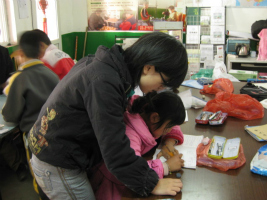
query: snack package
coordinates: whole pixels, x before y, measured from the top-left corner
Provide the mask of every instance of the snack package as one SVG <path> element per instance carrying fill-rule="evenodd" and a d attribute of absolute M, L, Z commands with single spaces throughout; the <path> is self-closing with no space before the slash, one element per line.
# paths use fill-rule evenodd
<path fill-rule="evenodd" d="M 267 176 L 267 145 L 263 145 L 258 151 L 252 160 L 250 164 L 250 168 L 251 172 L 255 173 L 260 175 Z"/>

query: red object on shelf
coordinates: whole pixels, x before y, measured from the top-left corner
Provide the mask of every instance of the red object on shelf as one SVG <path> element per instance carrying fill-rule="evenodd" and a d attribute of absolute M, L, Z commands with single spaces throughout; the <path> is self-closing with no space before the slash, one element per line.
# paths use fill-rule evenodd
<path fill-rule="evenodd" d="M 39 4 L 42 11 L 44 15 L 45 16 L 47 15 L 46 14 L 46 12 L 45 11 L 48 5 L 48 2 L 45 0 L 39 0 Z M 47 18 L 45 17 L 43 18 L 43 31 L 47 34 L 48 34 L 47 25 Z"/>

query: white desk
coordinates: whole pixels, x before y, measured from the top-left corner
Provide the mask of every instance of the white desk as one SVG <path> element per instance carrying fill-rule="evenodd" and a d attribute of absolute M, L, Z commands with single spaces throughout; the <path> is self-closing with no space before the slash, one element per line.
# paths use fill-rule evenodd
<path fill-rule="evenodd" d="M 267 61 L 258 61 L 257 58 L 248 57 L 244 58 L 240 57 L 233 57 L 233 55 L 229 55 L 228 53 L 226 60 L 227 68 L 228 73 L 230 69 L 246 70 L 262 72 L 267 72 Z"/>
<path fill-rule="evenodd" d="M 3 137 L 9 133 L 13 131 L 13 129 L 15 129 L 17 125 L 13 123 L 5 122 L 3 118 L 2 114 L 0 114 L 0 124 L 4 124 L 4 126 L 1 130 L 0 128 L 0 138 Z M 4 95 L 0 95 L 0 110 L 2 110 L 3 106 L 6 101 L 6 98 L 8 98 Z"/>

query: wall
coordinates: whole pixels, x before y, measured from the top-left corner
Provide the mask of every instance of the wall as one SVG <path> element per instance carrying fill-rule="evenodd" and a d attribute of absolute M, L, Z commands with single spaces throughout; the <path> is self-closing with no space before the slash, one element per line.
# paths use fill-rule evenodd
<path fill-rule="evenodd" d="M 84 32 L 86 27 L 87 27 L 87 0 L 58 0 L 59 12 L 59 27 L 62 35 L 63 34 L 74 32 Z"/>
<path fill-rule="evenodd" d="M 251 33 L 251 26 L 255 21 L 260 20 L 265 20 L 267 17 L 267 7 L 256 7 L 258 8 L 252 7 L 246 7 L 248 8 L 242 7 L 227 7 L 226 10 L 226 30 L 228 30 L 240 32 Z"/>

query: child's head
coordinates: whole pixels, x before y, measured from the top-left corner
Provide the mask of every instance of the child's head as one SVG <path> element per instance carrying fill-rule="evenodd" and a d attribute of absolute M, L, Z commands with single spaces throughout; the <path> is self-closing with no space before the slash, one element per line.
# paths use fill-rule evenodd
<path fill-rule="evenodd" d="M 146 34 L 141 37 L 131 46 L 125 50 L 124 55 L 124 59 L 127 64 L 134 82 L 135 86 L 139 85 L 143 93 L 146 93 L 154 91 L 159 91 L 165 88 L 166 86 L 176 88 L 180 86 L 184 79 L 188 69 L 188 63 L 187 54 L 183 44 L 179 42 L 176 38 L 167 34 L 160 32 L 155 32 Z M 162 77 L 164 78 L 167 83 L 163 82 Z"/>
<path fill-rule="evenodd" d="M 156 92 L 152 92 L 142 97 L 135 99 L 129 111 L 131 113 L 139 113 L 146 123 L 150 131 L 156 139 L 157 138 L 169 132 L 173 126 L 182 124 L 185 119 L 185 109 L 183 103 L 178 95 L 169 91 L 158 93 Z"/>
<path fill-rule="evenodd" d="M 51 43 L 51 41 L 46 33 L 41 30 L 37 29 L 32 30 L 37 34 L 38 34 L 38 36 L 40 44 L 40 53 L 39 57 L 42 58 L 44 55 L 46 50 Z"/>
<path fill-rule="evenodd" d="M 174 12 L 174 6 L 170 6 L 168 7 L 171 12 Z"/>
<path fill-rule="evenodd" d="M 33 31 L 37 32 L 39 35 L 39 40 L 49 46 L 51 43 L 51 41 L 46 33 L 39 29 L 34 29 Z"/>
<path fill-rule="evenodd" d="M 149 4 L 148 0 L 143 0 L 143 7 L 147 9 L 149 5 Z"/>
<path fill-rule="evenodd" d="M 23 57 L 24 56 L 29 59 L 38 59 L 38 58 L 43 56 L 45 49 L 44 51 L 44 46 L 48 46 L 45 43 L 46 39 L 44 35 L 46 35 L 45 33 L 39 30 L 33 30 L 31 31 L 27 31 L 22 34 L 20 38 L 19 45 L 20 49 L 23 53 Z"/>

